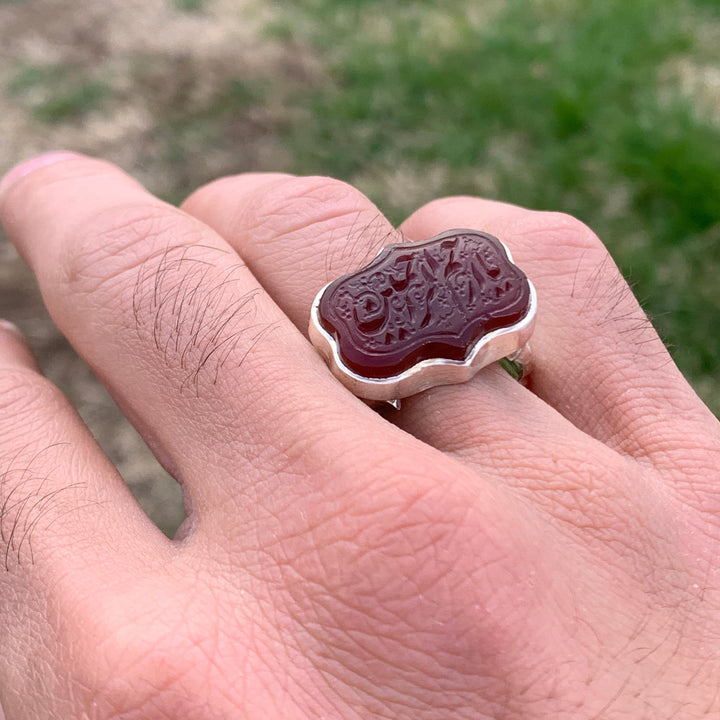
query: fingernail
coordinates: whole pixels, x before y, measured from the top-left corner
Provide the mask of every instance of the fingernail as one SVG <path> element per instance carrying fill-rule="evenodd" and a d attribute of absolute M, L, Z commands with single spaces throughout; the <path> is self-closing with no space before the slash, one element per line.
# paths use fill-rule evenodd
<path fill-rule="evenodd" d="M 17 165 L 8 172 L 0 181 L 0 193 L 2 193 L 21 178 L 38 169 L 55 163 L 73 158 L 83 157 L 80 154 L 68 151 L 56 151 L 37 156 Z"/>
<path fill-rule="evenodd" d="M 0 319 L 0 327 L 1 329 L 15 334 L 22 337 L 22 334 L 18 327 L 9 321 L 4 319 Z"/>

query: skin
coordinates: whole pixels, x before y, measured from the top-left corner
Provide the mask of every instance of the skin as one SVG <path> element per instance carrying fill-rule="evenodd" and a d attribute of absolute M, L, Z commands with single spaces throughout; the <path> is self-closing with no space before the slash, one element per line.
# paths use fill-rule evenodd
<path fill-rule="evenodd" d="M 185 492 L 188 517 L 174 541 L 164 537 L 144 515 L 65 397 L 43 377 L 18 333 L 0 328 L 0 699 L 8 720 L 74 718 L 131 720 L 312 718 L 634 720 L 710 718 L 720 713 L 720 428 L 677 370 L 603 246 L 588 228 L 570 217 L 466 197 L 439 199 L 419 209 L 399 229 L 416 241 L 453 227 L 477 227 L 503 239 L 538 290 L 539 309 L 529 386 L 523 387 L 493 365 L 466 384 L 433 389 L 407 400 L 400 411 L 374 412 L 335 381 L 305 337 L 311 299 L 327 280 L 359 267 L 398 234 L 358 190 L 332 179 L 251 174 L 222 179 L 199 189 L 178 210 L 159 201 L 115 167 L 95 159 L 63 155 L 15 172 L 0 188 L 0 217 L 9 237 L 32 268 L 55 322 L 94 370 Z"/>

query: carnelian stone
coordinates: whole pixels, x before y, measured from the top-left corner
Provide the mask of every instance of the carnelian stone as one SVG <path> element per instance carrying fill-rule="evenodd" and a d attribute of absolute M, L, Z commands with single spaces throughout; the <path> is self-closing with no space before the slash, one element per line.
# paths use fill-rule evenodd
<path fill-rule="evenodd" d="M 369 264 L 356 272 L 340 277 L 327 287 L 319 302 L 319 318 L 323 327 L 337 342 L 342 360 L 354 373 L 369 378 L 388 378 L 398 375 L 421 361 L 433 358 L 463 360 L 478 341 L 490 332 L 514 325 L 523 319 L 530 309 L 531 295 L 529 283 L 523 272 L 510 261 L 501 242 L 489 234 L 472 230 L 451 230 L 426 241 L 389 245 Z"/>

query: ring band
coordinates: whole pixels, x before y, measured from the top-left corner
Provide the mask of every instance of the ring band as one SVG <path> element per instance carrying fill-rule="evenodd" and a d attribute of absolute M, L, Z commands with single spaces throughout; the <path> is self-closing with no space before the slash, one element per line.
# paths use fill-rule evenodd
<path fill-rule="evenodd" d="M 481 368 L 504 358 L 515 363 L 524 351 L 534 328 L 538 300 L 534 286 L 513 261 L 507 246 L 495 236 L 472 229 L 452 229 L 422 242 L 389 244 L 365 267 L 330 282 L 317 295 L 312 305 L 309 329 L 310 340 L 325 359 L 334 375 L 355 395 L 368 400 L 393 402 L 435 386 L 466 382 Z"/>

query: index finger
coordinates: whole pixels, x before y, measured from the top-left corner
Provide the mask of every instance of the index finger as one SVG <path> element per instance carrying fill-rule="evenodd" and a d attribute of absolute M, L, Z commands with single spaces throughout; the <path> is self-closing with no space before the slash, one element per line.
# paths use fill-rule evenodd
<path fill-rule="evenodd" d="M 269 509 L 254 493 L 281 503 L 283 513 L 291 512 L 284 501 L 289 486 L 298 494 L 317 492 L 316 477 L 342 477 L 347 468 L 385 476 L 380 467 L 392 443 L 409 443 L 407 436 L 400 437 L 362 403 L 352 398 L 329 374 L 319 356 L 272 299 L 235 250 L 207 225 L 156 198 L 117 168 L 96 160 L 77 156 L 42 168 L 19 180 L 0 196 L 0 211 L 12 239 L 36 273 L 46 304 L 57 324 L 93 368 L 162 461 L 184 486 L 194 524 L 216 537 L 252 531 L 253 522 Z"/>

